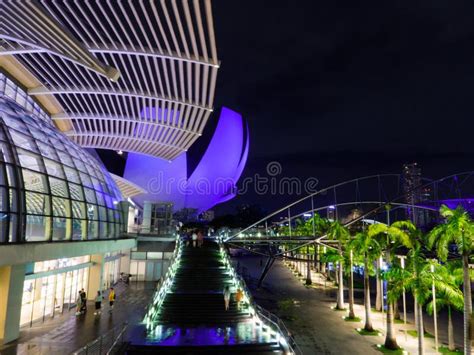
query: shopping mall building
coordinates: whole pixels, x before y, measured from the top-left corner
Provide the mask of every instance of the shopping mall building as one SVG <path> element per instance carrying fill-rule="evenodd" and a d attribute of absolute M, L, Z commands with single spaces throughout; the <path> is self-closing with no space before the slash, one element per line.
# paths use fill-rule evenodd
<path fill-rule="evenodd" d="M 28 325 L 63 312 L 74 306 L 79 290 L 85 289 L 90 299 L 97 291 L 117 282 L 121 271 L 129 271 L 129 250 L 136 246 L 136 239 L 120 238 L 125 235 L 129 208 L 116 184 L 102 164 L 93 156 L 69 139 L 54 126 L 48 114 L 13 81 L 0 72 L 0 206 L 0 338 L 7 342 L 17 337 L 21 326 Z"/>
<path fill-rule="evenodd" d="M 193 208 L 201 212 L 236 196 L 236 184 L 246 163 L 249 145 L 247 124 L 238 113 L 223 107 L 219 118 L 212 116 L 217 75 L 220 65 L 217 55 L 211 0 L 178 3 L 171 1 L 67 1 L 0 1 L 0 188 L 0 344 L 9 342 L 19 337 L 20 330 L 74 309 L 79 289 L 84 289 L 89 299 L 118 281 L 122 272 L 128 274 L 137 282 L 158 280 L 165 271 L 174 248 L 173 211 L 184 208 Z M 111 174 L 104 165 L 119 159 L 127 161 L 121 173 Z M 207 149 L 196 158 L 188 151 L 199 137 Z M 112 151 L 114 158 L 102 161 L 96 149 Z M 205 127 L 214 132 L 207 141 Z M 168 189 L 162 189 L 170 180 L 176 182 Z M 203 181 L 209 186 L 202 192 Z"/>

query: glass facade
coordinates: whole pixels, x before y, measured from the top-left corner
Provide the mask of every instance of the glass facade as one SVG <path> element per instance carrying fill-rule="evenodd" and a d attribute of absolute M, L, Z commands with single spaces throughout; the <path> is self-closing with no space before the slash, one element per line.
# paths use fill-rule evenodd
<path fill-rule="evenodd" d="M 40 119 L 46 122 L 51 123 L 51 119 L 49 115 L 22 89 L 15 84 L 12 80 L 8 79 L 5 75 L 0 72 L 0 96 L 5 96 L 11 99 L 24 108 L 27 112 Z"/>
<path fill-rule="evenodd" d="M 74 258 L 53 260 L 34 263 L 34 270 L 33 278 L 28 279 L 24 282 L 20 322 L 20 326 L 30 325 L 36 322 L 41 322 L 53 317 L 56 314 L 61 313 L 75 307 L 79 290 L 83 289 L 87 292 L 90 256 L 83 256 Z M 75 267 L 77 269 L 61 272 L 61 269 L 66 268 L 70 269 Z"/>
<path fill-rule="evenodd" d="M 121 215 L 118 204 L 122 199 L 121 193 L 110 175 L 98 160 L 58 131 L 41 109 L 22 91 L 0 73 L 0 243 L 18 242 L 80 240 L 118 238 L 120 231 Z"/>
<path fill-rule="evenodd" d="M 120 277 L 120 272 L 121 252 L 116 252 L 114 253 L 106 253 L 104 257 L 106 261 L 104 265 L 103 280 L 103 289 L 107 289 L 115 284 L 119 281 Z"/>
<path fill-rule="evenodd" d="M 163 276 L 164 276 L 170 264 L 170 260 L 174 252 L 139 252 L 135 251 L 131 253 L 130 268 L 130 272 L 133 281 L 158 281 Z"/>

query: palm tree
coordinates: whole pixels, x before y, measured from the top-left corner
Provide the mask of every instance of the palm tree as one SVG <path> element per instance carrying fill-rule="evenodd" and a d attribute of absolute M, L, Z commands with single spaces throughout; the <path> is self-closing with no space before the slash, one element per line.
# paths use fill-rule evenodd
<path fill-rule="evenodd" d="M 408 257 L 408 263 L 407 267 L 411 272 L 405 275 L 407 279 L 400 282 L 406 283 L 405 288 L 411 291 L 414 297 L 415 309 L 415 320 L 418 336 L 418 342 L 419 354 L 424 354 L 424 339 L 422 306 L 426 302 L 431 291 L 430 290 L 431 275 L 427 276 L 426 259 L 423 250 L 425 239 L 420 230 L 410 221 L 399 221 L 391 225 L 404 233 L 398 235 L 400 244 L 409 248 Z M 399 233 L 392 229 L 392 233 Z M 392 297 L 392 303 L 396 300 Z M 430 271 L 428 267 L 428 272 Z"/>
<path fill-rule="evenodd" d="M 462 310 L 464 305 L 464 299 L 460 287 L 463 281 L 463 276 L 462 263 L 458 261 L 452 261 L 454 262 L 449 262 L 443 265 L 439 264 L 435 266 L 434 273 L 442 279 L 450 288 L 446 289 L 437 290 L 436 295 L 436 307 L 437 311 L 446 306 L 448 313 L 448 349 L 451 351 L 455 351 L 454 335 L 452 317 L 452 309 L 458 310 Z M 433 313 L 433 300 L 427 304 L 427 310 L 430 315 Z"/>
<path fill-rule="evenodd" d="M 386 263 L 390 268 L 393 256 L 392 254 L 395 247 L 404 246 L 408 248 L 412 248 L 412 243 L 409 234 L 404 230 L 407 225 L 405 221 L 398 221 L 389 226 L 385 224 L 371 224 L 368 229 L 368 234 L 377 239 L 383 250 L 385 250 Z M 387 300 L 386 334 L 384 347 L 394 350 L 399 348 L 395 337 L 393 313 L 395 300 L 391 299 Z M 387 291 L 388 293 L 391 286 L 390 279 L 387 279 Z"/>
<path fill-rule="evenodd" d="M 354 263 L 358 263 L 360 261 L 358 255 L 354 255 L 354 251 L 352 250 L 351 243 L 347 243 L 345 250 L 344 257 L 345 255 L 345 260 L 344 265 L 347 265 L 345 269 L 345 273 L 349 276 L 348 288 L 349 294 L 348 300 L 349 306 L 349 312 L 348 319 L 354 319 L 356 318 L 354 310 L 354 296 L 353 267 Z"/>
<path fill-rule="evenodd" d="M 348 229 L 336 220 L 330 223 L 327 233 L 327 237 L 331 240 L 338 240 L 338 252 L 340 257 L 338 263 L 338 295 L 337 304 L 336 308 L 341 310 L 344 309 L 344 297 L 343 274 L 343 252 L 342 248 L 350 239 L 350 235 Z"/>
<path fill-rule="evenodd" d="M 311 235 L 315 237 L 324 235 L 327 231 L 329 224 L 330 223 L 328 219 L 321 217 L 318 213 L 314 213 L 312 217 L 306 221 L 307 228 L 311 231 Z M 326 271 L 325 265 L 321 261 L 321 249 L 318 243 L 318 254 L 315 258 L 319 264 L 318 267 L 319 267 L 318 272 L 324 274 Z M 315 249 L 315 255 L 316 253 L 316 247 Z"/>
<path fill-rule="evenodd" d="M 387 289 L 387 301 L 388 305 L 387 318 L 387 328 L 385 341 L 384 345 L 386 348 L 394 350 L 399 348 L 394 335 L 393 322 L 393 316 L 390 311 L 392 306 L 399 298 L 407 287 L 407 280 L 412 276 L 408 270 L 402 269 L 398 263 L 393 263 L 390 269 L 382 274 L 382 278 L 387 281 L 387 285 L 391 285 Z"/>
<path fill-rule="evenodd" d="M 409 267 L 412 271 L 412 277 L 409 281 L 408 289 L 411 291 L 415 300 L 416 314 L 417 315 L 416 330 L 418 334 L 418 352 L 420 355 L 424 354 L 424 337 L 423 314 L 423 306 L 429 298 L 431 291 L 430 287 L 432 280 L 432 275 L 430 265 L 427 261 L 425 256 L 423 253 L 422 244 L 421 242 L 415 244 L 414 248 L 408 252 Z"/>
<path fill-rule="evenodd" d="M 364 329 L 370 332 L 374 331 L 371 320 L 371 308 L 370 293 L 369 274 L 371 271 L 372 264 L 376 257 L 380 256 L 380 246 L 376 239 L 369 235 L 365 230 L 356 234 L 355 238 L 350 241 L 349 246 L 355 253 L 363 257 L 364 263 L 364 294 L 365 316 L 365 322 Z"/>
<path fill-rule="evenodd" d="M 342 258 L 337 250 L 331 247 L 327 248 L 326 252 L 321 256 L 321 262 L 325 264 L 330 263 L 334 264 L 335 265 L 340 262 L 341 258 Z M 330 278 L 329 271 L 328 272 L 328 279 Z M 336 280 L 337 282 L 337 278 L 336 276 Z"/>
<path fill-rule="evenodd" d="M 460 205 L 455 209 L 449 209 L 446 205 L 442 205 L 440 209 L 440 214 L 445 219 L 444 223 L 437 226 L 429 233 L 428 247 L 435 247 L 439 258 L 443 261 L 447 260 L 449 249 L 449 245 L 452 243 L 456 244 L 458 251 L 462 255 L 463 278 L 464 312 L 464 354 L 471 354 L 471 342 L 470 325 L 472 313 L 471 286 L 471 282 L 469 270 L 469 256 L 473 249 L 474 235 L 474 229 L 472 220 L 466 211 Z"/>

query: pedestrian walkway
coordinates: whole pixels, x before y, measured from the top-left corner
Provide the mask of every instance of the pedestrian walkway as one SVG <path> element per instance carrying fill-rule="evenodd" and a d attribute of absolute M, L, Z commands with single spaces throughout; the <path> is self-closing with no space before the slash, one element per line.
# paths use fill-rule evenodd
<path fill-rule="evenodd" d="M 145 324 L 134 331 L 130 339 L 131 345 L 127 350 L 127 354 L 138 354 L 155 352 L 188 353 L 244 353 L 248 352 L 282 354 L 282 349 L 277 338 L 269 329 L 256 326 L 248 302 L 239 309 L 235 300 L 236 284 L 230 269 L 226 264 L 218 243 L 207 239 L 202 247 L 183 246 L 177 270 L 172 281 L 172 285 L 165 297 L 162 304 L 154 309 L 154 315 L 148 324 L 147 337 L 143 337 Z M 225 311 L 223 291 L 226 286 L 231 287 L 232 295 L 229 310 Z"/>
<path fill-rule="evenodd" d="M 62 315 L 57 315 L 52 319 L 47 320 L 43 323 L 35 324 L 31 327 L 22 328 L 19 340 L 0 347 L 0 355 L 14 355 L 18 354 L 39 355 L 63 355 L 71 353 L 97 338 L 108 330 L 127 321 L 131 324 L 142 321 L 145 311 L 145 307 L 149 303 L 155 287 L 155 283 L 142 283 L 120 284 L 116 288 L 117 300 L 112 314 L 108 314 L 108 307 L 107 296 L 103 303 L 103 313 L 99 316 L 94 316 L 94 302 L 88 302 L 88 310 L 85 315 L 75 316 L 75 308 L 67 311 Z"/>
<path fill-rule="evenodd" d="M 414 354 L 418 352 L 418 338 L 410 335 L 409 331 L 415 331 L 413 307 L 411 303 L 411 309 L 407 309 L 407 322 L 399 321 L 394 324 L 395 333 L 397 337 L 398 345 L 410 353 Z M 424 337 L 425 351 L 426 354 L 435 354 L 434 326 L 433 317 L 423 312 L 423 318 L 424 328 L 428 335 Z M 447 312 L 444 310 L 438 314 L 438 347 L 442 346 L 447 347 L 448 340 L 447 331 Z M 457 313 L 453 312 L 453 319 L 454 327 L 458 330 L 454 335 L 455 343 L 458 349 L 461 349 L 463 345 L 463 324 L 462 313 Z M 295 277 L 303 284 L 306 282 L 306 265 L 302 265 L 291 261 L 287 261 L 283 264 L 289 267 Z M 382 312 L 372 311 L 372 320 L 374 328 L 380 330 L 381 334 L 385 337 L 386 323 L 386 312 Z M 316 272 L 314 268 L 311 268 L 312 287 L 323 289 L 327 289 L 328 285 L 324 276 Z M 363 303 L 363 292 L 358 292 L 361 297 L 354 307 L 355 312 L 362 318 L 365 313 L 365 309 Z M 345 289 L 346 298 L 345 299 L 347 308 L 348 290 Z M 335 283 L 331 283 L 335 290 Z M 374 308 L 375 301 L 372 305 Z"/>
<path fill-rule="evenodd" d="M 312 283 L 311 287 L 305 286 L 306 277 L 306 268 L 296 265 L 290 268 L 290 263 L 276 261 L 267 276 L 262 288 L 258 290 L 252 290 L 256 301 L 269 308 L 273 306 L 278 314 L 278 302 L 291 300 L 294 306 L 292 316 L 295 320 L 287 320 L 286 325 L 293 333 L 297 342 L 305 353 L 338 354 L 382 354 L 376 350 L 377 345 L 383 344 L 385 338 L 386 314 L 381 312 L 372 312 L 372 322 L 375 329 L 381 331 L 379 336 L 360 336 L 355 329 L 363 327 L 364 307 L 361 303 L 355 305 L 355 313 L 363 320 L 359 322 L 348 322 L 343 319 L 348 312 L 334 310 L 336 299 L 336 287 L 330 282 L 325 282 L 324 277 L 312 270 Z M 412 314 L 409 314 L 407 327 L 403 323 L 394 325 L 398 343 L 408 354 L 418 354 L 417 339 L 410 335 L 406 335 L 405 330 L 414 329 Z M 260 257 L 244 257 L 235 259 L 253 278 L 258 278 L 261 272 Z M 425 354 L 435 354 L 434 339 L 425 337 Z M 428 332 L 432 332 L 431 319 L 424 316 Z M 446 334 L 440 332 L 440 345 L 447 340 Z M 462 326 L 457 329 L 462 333 Z M 298 276 L 298 269 L 302 275 Z"/>

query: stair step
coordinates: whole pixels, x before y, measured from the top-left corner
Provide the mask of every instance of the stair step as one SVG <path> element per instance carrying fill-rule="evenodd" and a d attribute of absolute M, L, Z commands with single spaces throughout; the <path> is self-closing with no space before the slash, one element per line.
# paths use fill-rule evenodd
<path fill-rule="evenodd" d="M 153 321 L 155 326 L 161 325 L 172 332 L 164 337 L 153 340 L 153 335 L 143 344 L 132 344 L 126 349 L 126 354 L 203 354 L 283 354 L 280 344 L 270 339 L 269 334 L 265 333 L 262 337 L 253 335 L 255 331 L 251 319 L 248 304 L 242 304 L 242 308 L 238 309 L 235 300 L 235 293 L 231 295 L 229 311 L 224 309 L 224 302 L 223 291 L 225 287 L 233 285 L 232 275 L 226 268 L 221 256 L 218 244 L 207 240 L 202 248 L 196 248 L 189 246 L 184 248 L 181 253 L 181 259 L 172 283 Z M 238 338 L 232 338 L 231 343 L 215 345 L 189 345 L 190 339 L 185 337 L 181 338 L 180 332 L 175 333 L 176 329 L 182 329 L 186 327 L 190 329 L 199 329 L 204 336 L 198 344 L 215 343 L 216 337 L 207 338 L 207 332 L 202 333 L 202 327 L 212 329 L 228 327 L 231 334 L 239 327 L 246 327 L 252 336 L 240 344 Z M 169 334 L 176 337 L 172 342 L 166 340 Z M 217 342 L 224 342 L 223 338 Z M 179 344 L 174 346 L 169 344 Z"/>

